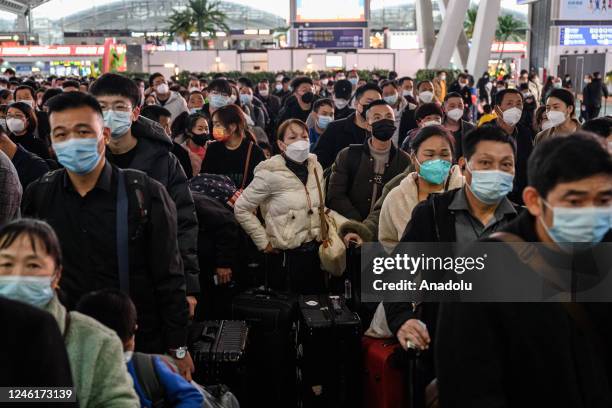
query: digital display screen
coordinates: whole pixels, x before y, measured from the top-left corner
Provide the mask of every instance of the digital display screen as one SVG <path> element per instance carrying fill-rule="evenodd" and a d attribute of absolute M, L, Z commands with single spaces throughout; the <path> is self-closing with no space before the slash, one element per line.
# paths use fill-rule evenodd
<path fill-rule="evenodd" d="M 343 57 L 342 56 L 332 55 L 327 55 L 326 58 L 326 68 L 343 68 L 344 66 L 343 61 Z"/>
<path fill-rule="evenodd" d="M 565 46 L 605 46 L 612 45 L 612 26 L 605 27 L 597 26 L 588 27 L 584 26 L 582 27 L 562 27 L 560 33 L 560 45 Z"/>
<path fill-rule="evenodd" d="M 363 30 L 359 29 L 300 29 L 298 32 L 298 47 L 303 48 L 364 48 L 364 39 Z"/>
<path fill-rule="evenodd" d="M 344 0 L 340 1 L 320 0 L 296 0 L 296 22 L 361 22 L 365 21 L 365 0 Z"/>

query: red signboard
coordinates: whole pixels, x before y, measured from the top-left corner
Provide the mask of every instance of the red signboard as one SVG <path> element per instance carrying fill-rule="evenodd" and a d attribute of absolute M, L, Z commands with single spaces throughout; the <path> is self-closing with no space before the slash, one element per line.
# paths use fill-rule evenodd
<path fill-rule="evenodd" d="M 103 57 L 106 48 L 102 45 L 51 45 L 49 46 L 20 46 L 0 47 L 0 57 Z M 126 45 L 119 45 L 115 44 L 114 47 L 118 53 L 126 53 Z"/>

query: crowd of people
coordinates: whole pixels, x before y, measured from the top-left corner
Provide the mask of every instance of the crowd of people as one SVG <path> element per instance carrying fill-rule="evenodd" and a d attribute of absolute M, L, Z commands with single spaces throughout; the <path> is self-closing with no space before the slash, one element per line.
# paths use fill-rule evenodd
<path fill-rule="evenodd" d="M 374 72 L 366 80 L 353 70 L 289 78 L 282 73 L 255 83 L 248 78 L 192 76 L 186 84 L 157 72 L 142 80 L 109 73 L 96 78 L 18 78 L 8 70 L 0 79 L 0 320 L 8 335 L 4 336 L 0 385 L 75 386 L 79 407 L 158 407 L 141 384 L 137 367 L 148 355 L 171 406 L 200 407 L 205 394 L 193 380 L 194 365 L 188 349 L 187 334 L 191 320 L 228 319 L 229 286 L 239 291 L 264 284 L 272 290 L 317 295 L 338 289 L 321 263 L 320 246 L 328 226 L 322 211 L 334 223 L 345 245 L 379 242 L 390 252 L 401 242 L 467 242 L 499 240 L 494 233 L 510 232 L 525 241 L 554 243 L 609 242 L 612 238 L 612 117 L 599 115 L 608 93 L 599 73 L 586 76 L 580 109 L 570 80 L 549 75 L 542 84 L 536 72 L 521 71 L 515 78 L 485 74 L 478 80 L 465 71 L 447 83 L 450 73 L 440 70 L 431 81 Z M 415 382 L 417 395 L 437 378 L 441 407 L 544 406 L 567 407 L 608 407 L 612 405 L 612 359 L 605 345 L 612 344 L 611 303 L 580 305 L 592 324 L 593 337 L 558 304 L 380 303 L 359 309 L 366 335 L 397 340 L 404 349 L 419 349 L 424 366 Z"/>

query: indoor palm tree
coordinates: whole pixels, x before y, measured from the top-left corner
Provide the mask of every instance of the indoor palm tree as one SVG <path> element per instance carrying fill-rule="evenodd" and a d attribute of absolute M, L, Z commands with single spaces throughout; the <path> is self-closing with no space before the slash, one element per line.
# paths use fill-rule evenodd
<path fill-rule="evenodd" d="M 192 33 L 195 32 L 195 27 L 193 23 L 193 18 L 189 9 L 181 11 L 175 10 L 173 14 L 169 16 L 168 20 L 169 26 L 169 31 L 174 35 L 181 38 L 185 44 Z"/>
<path fill-rule="evenodd" d="M 464 30 L 468 40 L 471 40 L 473 36 L 473 33 L 476 20 L 477 12 L 478 11 L 477 7 L 471 7 L 467 12 L 466 20 L 464 22 Z"/>
<path fill-rule="evenodd" d="M 215 1 L 205 0 L 189 0 L 188 6 L 188 10 L 190 10 L 192 18 L 192 22 L 198 35 L 200 47 L 203 48 L 204 42 L 202 37 L 203 33 L 209 33 L 212 38 L 216 38 L 216 31 L 229 31 L 229 28 L 225 21 L 227 17 L 219 8 L 219 3 Z"/>
<path fill-rule="evenodd" d="M 523 38 L 521 35 L 526 29 L 522 21 L 516 19 L 511 15 L 498 16 L 497 27 L 495 34 L 496 41 L 501 43 L 500 53 L 496 70 L 499 70 L 499 64 L 503 57 L 503 52 L 505 47 L 505 43 L 510 40 L 519 41 Z"/>

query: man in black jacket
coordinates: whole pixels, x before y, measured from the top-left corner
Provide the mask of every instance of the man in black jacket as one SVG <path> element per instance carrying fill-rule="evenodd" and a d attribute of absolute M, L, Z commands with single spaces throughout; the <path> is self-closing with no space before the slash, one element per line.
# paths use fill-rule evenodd
<path fill-rule="evenodd" d="M 351 145 L 340 152 L 332 168 L 327 196 L 329 207 L 349 219 L 360 221 L 366 218 L 373 206 L 381 195 L 383 186 L 391 179 L 405 170 L 410 164 L 410 159 L 406 153 L 394 147 L 391 138 L 396 130 L 394 112 L 392 107 L 383 100 L 375 100 L 364 109 L 370 130 L 371 136 L 362 144 Z"/>
<path fill-rule="evenodd" d="M 586 108 L 586 120 L 592 119 L 598 117 L 601 109 L 602 97 L 607 99 L 609 95 L 606 86 L 603 82 L 599 72 L 594 72 L 592 81 L 585 86 L 583 93 L 583 102 Z"/>
<path fill-rule="evenodd" d="M 404 109 L 401 116 L 398 137 L 398 146 L 402 146 L 406 137 L 410 131 L 418 127 L 418 124 L 415 117 L 417 107 L 423 104 L 432 103 L 441 103 L 435 98 L 433 82 L 425 80 L 418 82 L 415 89 L 414 98 L 417 102 L 417 104 L 412 103 L 410 99 L 406 98 L 409 103 Z M 403 84 L 410 84 L 408 78 Z"/>
<path fill-rule="evenodd" d="M 0 128 L 0 151 L 3 151 L 11 160 L 17 171 L 22 186 L 24 191 L 30 183 L 34 181 L 50 170 L 46 161 L 25 149 L 20 145 L 13 142 L 3 129 Z"/>
<path fill-rule="evenodd" d="M 197 244 L 198 224 L 193 201 L 182 166 L 171 152 L 172 142 L 160 126 L 150 120 L 139 116 L 138 98 L 139 92 L 137 85 L 131 79 L 115 74 L 105 74 L 96 80 L 90 88 L 91 94 L 95 96 L 104 112 L 105 126 L 111 129 L 111 138 L 106 154 L 109 161 L 120 168 L 131 168 L 145 172 L 148 176 L 160 182 L 165 187 L 175 203 L 177 213 L 179 246 L 184 268 L 190 314 L 193 316 L 197 302 L 196 297 L 199 293 L 199 269 L 197 257 Z"/>
<path fill-rule="evenodd" d="M 315 100 L 313 80 L 308 77 L 303 76 L 299 77 L 296 77 L 291 83 L 293 94 L 288 96 L 280 113 L 277 124 L 277 128 L 285 121 L 289 119 L 298 119 L 306 123 L 308 117 L 311 111 L 312 104 Z"/>
<path fill-rule="evenodd" d="M 334 116 L 336 120 L 344 119 L 350 115 L 355 112 L 355 109 L 351 108 L 349 102 L 351 98 L 352 92 L 352 87 L 351 83 L 347 80 L 338 80 L 334 85 L 333 99 L 334 103 Z"/>
<path fill-rule="evenodd" d="M 495 98 L 494 107 L 497 118 L 483 126 L 498 128 L 502 130 L 513 138 L 516 144 L 516 165 L 514 187 L 509 197 L 512 201 L 518 204 L 522 204 L 522 192 L 527 184 L 527 161 L 533 149 L 533 142 L 535 134 L 531 127 L 524 126 L 519 123 L 522 116 L 523 104 L 523 96 L 517 89 L 505 89 L 496 93 Z"/>
<path fill-rule="evenodd" d="M 0 325 L 9 335 L 0 336 L 0 360 L 2 364 L 0 371 L 0 387 L 73 387 L 72 375 L 64 341 L 54 317 L 41 309 L 7 299 L 0 296 Z M 47 407 L 57 406 L 57 403 L 37 403 L 36 406 Z M 67 406 L 79 406 L 75 403 Z"/>
<path fill-rule="evenodd" d="M 465 111 L 465 107 L 462 96 L 459 93 L 451 92 L 445 96 L 443 108 L 445 115 L 443 125 L 448 131 L 452 132 L 455 139 L 455 156 L 457 159 L 463 155 L 463 139 L 467 133 L 468 133 L 476 127 L 471 123 L 464 120 L 463 117 Z"/>
<path fill-rule="evenodd" d="M 137 170 L 123 171 L 108 162 L 105 157 L 105 148 L 111 137 L 111 129 L 104 126 L 103 114 L 99 103 L 92 96 L 78 92 L 68 92 L 56 97 L 48 102 L 53 148 L 64 169 L 49 173 L 30 185 L 24 196 L 22 207 L 23 214 L 45 220 L 54 228 L 60 240 L 64 257 L 61 287 L 66 296 L 66 304 L 72 308 L 83 294 L 103 288 L 119 288 L 128 291 L 140 311 L 137 343 L 140 351 L 151 353 L 169 352 L 174 358 L 182 375 L 189 379 L 194 366 L 186 349 L 186 340 L 189 309 L 186 301 L 185 282 L 177 239 L 177 223 L 175 206 L 163 185 Z M 127 217 L 127 225 L 121 223 L 123 217 Z M 128 229 L 121 231 L 123 225 Z"/>
<path fill-rule="evenodd" d="M 464 114 L 464 120 L 471 121 L 470 109 L 473 105 L 472 101 L 472 97 L 469 85 L 469 78 L 467 74 L 460 73 L 457 78 L 450 86 L 448 90 L 449 93 L 457 93 L 462 97 L 464 104 L 465 109 Z"/>
<path fill-rule="evenodd" d="M 524 303 L 447 303 L 440 306 L 436 351 L 440 405 L 451 408 L 519 407 L 602 408 L 612 406 L 612 361 L 609 350 L 612 339 L 612 303 Z M 612 157 L 595 137 L 586 135 L 572 135 L 568 137 L 548 140 L 538 145 L 529 160 L 529 185 L 522 194 L 528 210 L 502 230 L 528 242 L 555 243 L 560 246 L 575 242 L 612 242 L 610 214 L 612 210 Z M 570 260 L 585 253 L 568 253 L 552 247 L 545 252 L 555 252 L 553 259 L 568 257 L 573 270 L 579 272 L 583 263 Z M 609 271 L 612 263 L 609 257 L 594 259 L 600 271 Z M 509 261 L 509 270 L 519 272 Z"/>
<path fill-rule="evenodd" d="M 313 151 L 324 169 L 330 167 L 334 162 L 338 153 L 343 149 L 352 144 L 363 144 L 367 135 L 368 124 L 364 114 L 364 107 L 368 105 L 375 100 L 382 100 L 382 91 L 376 84 L 367 84 L 357 89 L 355 94 L 356 112 L 341 120 L 337 120 L 329 124 L 325 131 L 319 139 Z"/>

